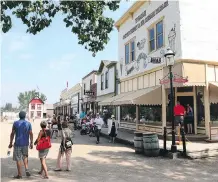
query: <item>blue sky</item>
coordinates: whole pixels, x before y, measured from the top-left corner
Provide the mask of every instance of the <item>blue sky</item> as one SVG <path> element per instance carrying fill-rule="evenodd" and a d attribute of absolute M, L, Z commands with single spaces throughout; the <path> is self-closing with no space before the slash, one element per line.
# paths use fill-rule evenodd
<path fill-rule="evenodd" d="M 67 80 L 69 84 L 69 88 L 78 83 L 81 82 L 81 78 L 94 69 L 98 69 L 101 60 L 105 59 L 110 60 L 117 60 L 118 34 L 116 27 L 110 35 L 110 41 L 104 51 L 97 53 L 96 57 L 92 57 L 92 53 L 87 51 L 83 46 L 77 44 L 78 41 L 76 35 L 71 33 L 70 29 L 66 28 L 61 16 L 57 16 L 53 21 L 52 25 L 36 35 L 26 34 L 26 27 L 22 24 L 20 20 L 15 19 L 13 22 L 13 27 L 7 34 L 2 34 L 1 59 L 1 105 L 5 105 L 6 102 L 11 102 L 14 106 L 18 104 L 17 97 L 20 92 L 36 89 L 38 85 L 41 92 L 47 96 L 47 103 L 53 103 L 59 100 L 60 93 L 66 86 Z M 133 2 L 122 2 L 119 9 L 115 12 L 106 12 L 105 14 L 115 20 L 122 16 L 125 11 L 130 7 Z"/>

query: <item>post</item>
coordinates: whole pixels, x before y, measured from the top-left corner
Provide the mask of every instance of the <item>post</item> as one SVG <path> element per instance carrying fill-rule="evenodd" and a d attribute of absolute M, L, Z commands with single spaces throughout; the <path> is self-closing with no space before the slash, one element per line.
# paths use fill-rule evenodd
<path fill-rule="evenodd" d="M 165 128 L 166 126 L 166 91 L 163 85 L 162 86 L 162 128 Z M 164 135 L 164 131 L 162 131 L 163 133 Z"/>
<path fill-rule="evenodd" d="M 77 110 L 78 115 L 80 111 L 80 110 L 79 106 L 80 108 L 80 93 L 78 91 L 78 97 Z"/>
<path fill-rule="evenodd" d="M 170 80 L 170 96 L 171 106 L 170 104 L 171 108 L 171 114 L 172 130 L 172 139 L 171 152 L 174 153 L 177 151 L 177 147 L 175 141 L 175 132 L 174 117 L 174 111 L 173 113 L 174 107 L 174 98 L 173 83 L 173 76 L 172 69 L 172 65 L 169 66 Z"/>
<path fill-rule="evenodd" d="M 164 128 L 164 153 L 168 152 L 167 151 L 166 142 L 167 144 L 167 130 L 165 126 Z"/>
<path fill-rule="evenodd" d="M 186 156 L 186 145 L 185 134 L 184 129 L 182 126 L 181 129 L 182 138 L 183 146 L 183 156 Z"/>
<path fill-rule="evenodd" d="M 136 105 L 136 125 L 139 124 L 139 107 L 140 106 Z M 136 126 L 136 128 L 137 128 L 137 127 Z"/>

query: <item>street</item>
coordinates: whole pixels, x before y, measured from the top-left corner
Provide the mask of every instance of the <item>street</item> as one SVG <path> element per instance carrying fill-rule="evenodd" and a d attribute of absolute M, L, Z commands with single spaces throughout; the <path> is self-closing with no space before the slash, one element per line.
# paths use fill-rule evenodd
<path fill-rule="evenodd" d="M 201 160 L 188 160 L 180 159 L 172 160 L 159 157 L 157 158 L 150 158 L 140 155 L 136 155 L 132 149 L 120 144 L 109 144 L 107 139 L 101 138 L 100 140 L 100 144 L 96 145 L 95 142 L 95 138 L 91 138 L 88 136 L 81 136 L 78 131 L 75 134 L 72 156 L 72 171 L 68 172 L 63 171 L 61 172 L 54 172 L 53 170 L 56 166 L 56 160 L 58 152 L 60 140 L 52 140 L 52 147 L 49 152 L 47 159 L 47 164 L 49 172 L 49 181 L 95 182 L 151 182 L 157 182 L 162 181 L 166 182 L 177 181 L 185 181 L 189 182 L 200 181 L 198 182 L 209 181 L 218 182 L 218 159 L 214 158 Z M 3 182 L 16 181 L 41 181 L 42 179 L 37 173 L 40 167 L 40 163 L 38 157 L 38 153 L 35 148 L 29 151 L 29 167 L 32 175 L 29 179 L 24 176 L 22 180 L 14 180 L 12 177 L 17 174 L 15 161 L 13 163 L 11 156 L 7 158 L 7 150 L 12 124 L 5 123 L 1 123 L 1 179 Z M 38 120 L 32 124 L 34 135 L 34 141 L 40 129 Z M 65 166 L 65 159 L 64 161 L 64 168 Z"/>

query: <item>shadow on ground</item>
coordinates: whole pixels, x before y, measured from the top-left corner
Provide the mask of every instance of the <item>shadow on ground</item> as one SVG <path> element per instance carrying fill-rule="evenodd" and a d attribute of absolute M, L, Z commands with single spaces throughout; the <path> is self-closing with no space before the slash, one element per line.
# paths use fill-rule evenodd
<path fill-rule="evenodd" d="M 121 182 L 127 182 L 134 181 L 136 182 L 153 181 L 157 182 L 162 181 L 168 182 L 169 181 L 211 181 L 215 182 L 218 178 L 217 169 L 214 165 L 218 163 L 218 159 L 216 158 L 209 160 L 202 160 L 196 161 L 186 160 L 172 160 L 160 158 L 149 158 L 130 152 L 125 151 L 119 152 L 95 151 L 89 153 L 84 157 L 72 157 L 72 172 L 53 172 L 56 163 L 55 159 L 48 158 L 47 163 L 49 171 L 50 179 L 49 181 L 60 181 L 83 182 L 112 182 L 116 181 Z M 16 166 L 11 158 L 1 158 L 1 167 L 2 181 L 4 182 L 17 181 L 12 179 L 12 177 L 16 172 Z M 41 177 L 37 174 L 40 164 L 39 159 L 33 158 L 29 158 L 29 165 L 32 175 L 30 178 L 23 177 L 23 181 L 41 181 Z"/>

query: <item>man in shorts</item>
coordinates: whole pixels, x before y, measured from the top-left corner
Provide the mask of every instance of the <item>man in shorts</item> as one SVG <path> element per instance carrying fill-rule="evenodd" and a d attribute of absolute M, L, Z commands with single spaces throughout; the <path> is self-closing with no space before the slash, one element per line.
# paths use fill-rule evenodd
<path fill-rule="evenodd" d="M 31 150 L 33 147 L 33 136 L 31 123 L 25 120 L 26 114 L 23 110 L 19 114 L 19 120 L 14 122 L 12 129 L 12 131 L 10 137 L 10 143 L 8 147 L 11 148 L 12 148 L 13 144 L 12 145 L 13 141 L 15 135 L 14 151 L 13 152 L 13 160 L 16 161 L 17 165 L 18 175 L 13 177 L 16 179 L 21 179 L 22 177 L 22 172 L 21 174 L 22 168 L 22 160 L 24 163 L 26 174 L 26 176 L 30 177 L 30 173 L 28 167 L 28 145 Z M 30 138 L 30 142 L 29 144 L 29 140 Z"/>

